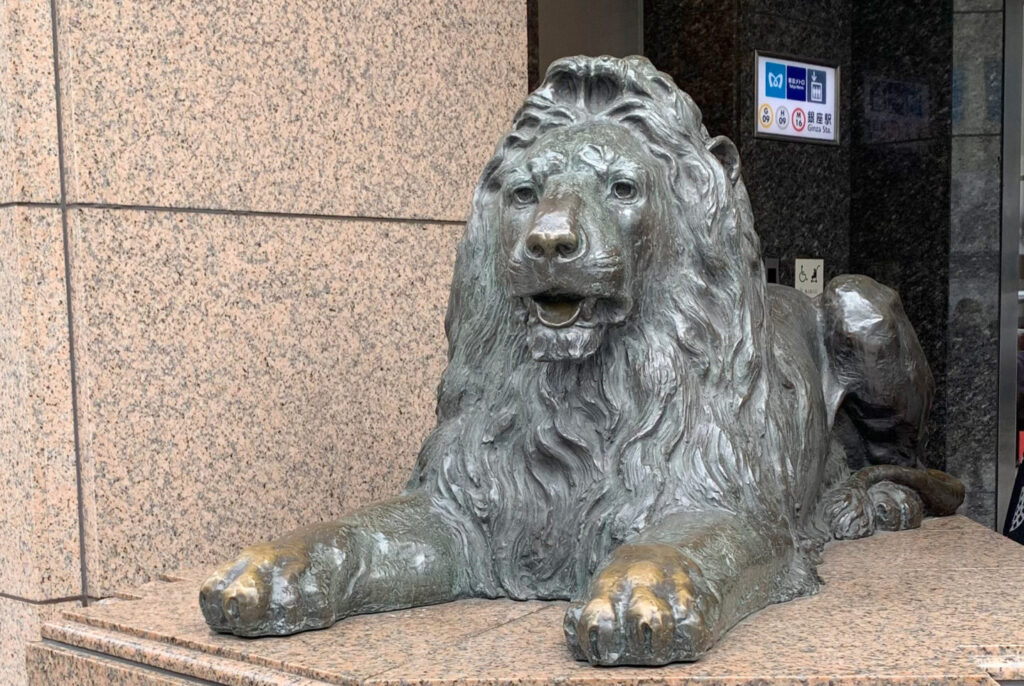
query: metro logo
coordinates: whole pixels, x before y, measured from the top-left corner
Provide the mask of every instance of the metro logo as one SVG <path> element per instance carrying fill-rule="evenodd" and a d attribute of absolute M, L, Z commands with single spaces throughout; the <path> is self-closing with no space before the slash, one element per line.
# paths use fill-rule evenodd
<path fill-rule="evenodd" d="M 765 62 L 766 72 L 765 94 L 767 97 L 786 98 L 786 88 L 785 84 L 786 70 L 786 66 L 782 64 L 773 62 Z"/>

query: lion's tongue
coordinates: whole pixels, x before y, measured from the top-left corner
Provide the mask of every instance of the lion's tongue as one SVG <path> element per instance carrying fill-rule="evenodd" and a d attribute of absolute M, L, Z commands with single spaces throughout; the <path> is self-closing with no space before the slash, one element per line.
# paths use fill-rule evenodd
<path fill-rule="evenodd" d="M 559 300 L 546 298 L 535 300 L 539 320 L 547 326 L 557 328 L 569 326 L 574 323 L 579 316 L 582 304 L 582 300 Z"/>

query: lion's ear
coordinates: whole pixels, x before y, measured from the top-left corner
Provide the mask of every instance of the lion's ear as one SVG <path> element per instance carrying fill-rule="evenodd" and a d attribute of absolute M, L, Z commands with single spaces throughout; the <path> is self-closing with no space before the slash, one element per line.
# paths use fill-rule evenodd
<path fill-rule="evenodd" d="M 727 137 L 723 136 L 716 136 L 708 141 L 707 148 L 722 164 L 731 181 L 735 184 L 740 177 L 741 166 L 740 157 L 737 149 L 733 142 Z"/>

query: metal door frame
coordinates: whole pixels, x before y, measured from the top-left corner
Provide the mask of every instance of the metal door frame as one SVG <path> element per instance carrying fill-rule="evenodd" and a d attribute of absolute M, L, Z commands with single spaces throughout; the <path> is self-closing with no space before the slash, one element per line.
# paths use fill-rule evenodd
<path fill-rule="evenodd" d="M 1002 532 L 1016 472 L 1017 430 L 1016 426 L 1018 289 L 1019 281 L 1018 267 L 1021 241 L 1021 188 L 1022 82 L 1024 30 L 1024 13 L 1021 0 L 1004 0 L 1002 160 L 1002 198 L 999 341 L 997 472 L 997 530 Z"/>

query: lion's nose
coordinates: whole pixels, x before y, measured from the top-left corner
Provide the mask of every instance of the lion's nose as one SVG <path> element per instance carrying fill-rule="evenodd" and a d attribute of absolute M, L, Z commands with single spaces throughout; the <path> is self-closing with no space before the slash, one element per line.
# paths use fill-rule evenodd
<path fill-rule="evenodd" d="M 579 249 L 579 239 L 577 234 L 568 227 L 559 227 L 554 230 L 539 230 L 536 226 L 526 237 L 525 246 L 529 255 L 538 259 L 552 259 L 556 257 L 570 257 Z"/>
<path fill-rule="evenodd" d="M 576 227 L 577 221 L 578 199 L 562 197 L 542 200 L 538 207 L 531 227 L 525 238 L 524 247 L 527 254 L 534 259 L 547 260 L 558 258 L 572 258 L 579 253 L 581 242 L 579 233 Z"/>

